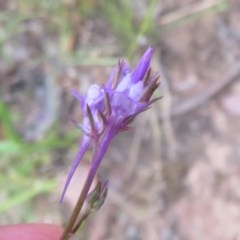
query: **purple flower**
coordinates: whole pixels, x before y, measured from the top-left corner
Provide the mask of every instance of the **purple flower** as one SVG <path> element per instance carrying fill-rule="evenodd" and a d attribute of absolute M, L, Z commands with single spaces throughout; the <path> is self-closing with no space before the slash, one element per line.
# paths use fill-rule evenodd
<path fill-rule="evenodd" d="M 140 60 L 135 69 L 131 70 L 124 60 L 119 60 L 118 65 L 113 70 L 105 86 L 101 86 L 94 84 L 89 87 L 87 94 L 85 98 L 74 91 L 73 94 L 78 98 L 83 114 L 83 120 L 82 125 L 76 124 L 82 129 L 83 133 L 80 149 L 68 175 L 61 199 L 62 201 L 71 179 L 77 167 L 81 161 L 91 142 L 94 146 L 93 157 L 91 164 L 90 177 L 93 180 L 100 163 L 113 137 L 117 135 L 120 132 L 128 129 L 130 122 L 140 113 L 148 109 L 151 104 L 158 99 L 150 100 L 152 95 L 159 85 L 159 75 L 151 75 L 151 70 L 149 66 L 152 54 L 152 48 L 148 48 Z M 91 184 L 92 181 L 89 181 L 89 189 Z M 88 192 L 84 193 L 87 197 Z"/>

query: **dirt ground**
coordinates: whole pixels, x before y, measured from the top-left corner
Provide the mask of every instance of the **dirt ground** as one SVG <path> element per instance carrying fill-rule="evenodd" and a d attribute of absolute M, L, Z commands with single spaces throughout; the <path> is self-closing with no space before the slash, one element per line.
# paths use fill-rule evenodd
<path fill-rule="evenodd" d="M 139 44 L 138 55 L 150 44 L 154 47 L 152 66 L 155 71 L 159 71 L 161 78 L 161 86 L 158 94 L 164 97 L 154 105 L 151 110 L 141 115 L 135 122 L 131 130 L 118 136 L 113 142 L 100 171 L 110 179 L 109 193 L 104 206 L 87 221 L 80 239 L 103 240 L 223 240 L 236 240 L 240 238 L 240 118 L 240 1 L 230 0 L 225 11 L 210 11 L 172 25 L 159 35 L 158 31 L 167 17 L 178 16 L 202 7 L 202 1 L 173 1 L 160 1 L 155 18 L 155 31 L 148 38 L 144 44 Z M 70 93 L 70 89 L 74 88 L 84 93 L 91 82 L 105 82 L 113 64 L 66 64 L 58 58 L 58 53 L 54 45 L 55 35 L 43 35 L 43 23 L 34 18 L 25 25 L 24 31 L 3 45 L 11 58 L 11 65 L 0 60 L 0 88 L 1 100 L 7 103 L 10 109 L 21 113 L 21 121 L 15 124 L 16 129 L 26 141 L 36 141 L 42 139 L 54 121 L 58 121 L 59 135 L 73 128 L 68 119 L 68 113 L 77 117 L 81 115 L 77 104 Z M 34 199 L 36 205 L 35 212 L 39 221 L 49 221 L 65 224 L 77 194 L 76 189 L 80 186 L 88 165 L 87 160 L 79 170 L 79 177 L 75 177 L 64 205 L 51 208 L 52 204 L 56 204 L 68 169 L 77 150 L 77 145 L 71 149 L 54 153 L 51 164 L 52 173 L 59 181 L 59 189 L 51 196 L 44 196 Z M 107 21 L 89 18 L 83 23 L 80 31 L 81 35 L 78 49 L 93 47 L 92 54 L 115 57 L 122 56 L 118 37 L 110 30 Z M 36 56 L 41 56 L 41 62 L 35 62 Z M 40 126 L 38 119 L 43 116 Z M 46 208 L 43 212 L 43 201 Z"/>

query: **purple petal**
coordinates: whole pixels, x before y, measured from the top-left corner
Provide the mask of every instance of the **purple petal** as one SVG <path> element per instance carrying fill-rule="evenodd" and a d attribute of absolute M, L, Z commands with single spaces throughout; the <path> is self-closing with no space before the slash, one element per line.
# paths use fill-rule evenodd
<path fill-rule="evenodd" d="M 105 88 L 112 88 L 113 83 L 116 76 L 117 73 L 118 75 L 118 70 L 119 70 L 118 68 L 120 67 L 119 64 L 121 65 L 121 69 L 120 74 L 119 76 L 120 80 L 124 78 L 127 74 L 131 72 L 131 70 L 125 60 L 121 60 L 118 65 L 119 66 L 115 66 L 112 71 L 109 77 L 108 81 L 105 86 L 107 87 Z"/>
<path fill-rule="evenodd" d="M 85 100 L 86 99 L 75 90 L 73 90 L 71 91 L 74 96 L 79 100 L 82 108 L 83 108 Z"/>
<path fill-rule="evenodd" d="M 89 106 L 99 103 L 103 98 L 104 97 L 102 89 L 99 85 L 95 84 L 93 84 L 89 87 L 85 101 Z"/>
<path fill-rule="evenodd" d="M 73 90 L 71 91 L 74 96 L 82 102 L 83 100 L 84 102 L 84 97 L 77 92 L 76 90 Z"/>
<path fill-rule="evenodd" d="M 139 81 L 143 80 L 144 77 L 149 67 L 153 50 L 151 47 L 149 47 L 144 54 L 133 71 L 132 74 L 132 82 L 135 83 Z"/>
<path fill-rule="evenodd" d="M 83 137 L 80 150 L 79 151 L 71 168 L 68 174 L 67 179 L 65 183 L 63 191 L 60 200 L 60 204 L 63 200 L 68 187 L 73 175 L 74 174 L 76 169 L 80 163 L 83 157 L 87 150 L 90 143 L 90 139 L 88 137 L 84 136 Z"/>
<path fill-rule="evenodd" d="M 116 91 L 121 92 L 125 91 L 126 90 L 127 90 L 132 87 L 133 84 L 132 84 L 130 75 L 128 75 L 130 74 L 126 75 L 118 85 L 116 89 Z"/>
<path fill-rule="evenodd" d="M 125 59 L 121 60 L 120 65 L 117 67 L 120 67 L 120 73 L 118 77 L 119 77 L 118 82 L 118 83 L 122 81 L 127 75 L 131 73 L 131 70 L 125 60 L 123 60 Z"/>
<path fill-rule="evenodd" d="M 113 84 L 114 78 L 117 71 L 117 67 L 114 67 L 112 70 L 112 71 L 106 84 L 106 88 L 111 88 Z"/>
<path fill-rule="evenodd" d="M 137 109 L 138 103 L 127 96 L 127 94 L 119 92 L 115 92 L 111 100 L 112 108 L 112 116 L 115 124 L 117 125 L 125 118 L 135 113 L 136 109 Z"/>
<path fill-rule="evenodd" d="M 131 70 L 129 66 L 124 59 L 122 62 L 122 73 L 124 78 L 129 72 L 130 74 Z"/>
<path fill-rule="evenodd" d="M 129 95 L 130 98 L 136 101 L 139 101 L 143 91 L 143 82 L 141 81 L 135 84 L 130 88 Z"/>

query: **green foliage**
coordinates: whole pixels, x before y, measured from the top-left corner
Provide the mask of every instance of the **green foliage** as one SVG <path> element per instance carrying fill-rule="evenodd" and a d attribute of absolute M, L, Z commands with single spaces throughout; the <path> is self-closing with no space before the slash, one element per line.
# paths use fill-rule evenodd
<path fill-rule="evenodd" d="M 0 164 L 1 174 L 0 178 L 1 196 L 2 200 L 0 208 L 0 213 L 6 211 L 16 205 L 24 204 L 36 196 L 43 193 L 52 191 L 56 185 L 55 180 L 49 180 L 47 175 L 39 177 L 38 170 L 42 166 L 51 165 L 51 151 L 60 148 L 68 148 L 79 134 L 75 132 L 70 133 L 64 138 L 59 138 L 56 133 L 56 131 L 49 132 L 45 138 L 39 142 L 27 143 L 22 140 L 14 130 L 11 112 L 8 109 L 6 105 L 0 102 L 0 128 L 3 129 L 3 137 L 0 141 Z M 7 184 L 5 183 L 7 178 Z"/>
<path fill-rule="evenodd" d="M 153 16 L 153 12 L 156 5 L 156 0 L 151 0 L 149 5 L 147 9 L 146 10 L 145 16 L 140 25 L 138 30 L 137 35 L 134 41 L 130 45 L 128 49 L 128 56 L 130 56 L 136 51 L 138 42 L 139 39 L 146 34 L 151 33 L 154 29 Z"/>
<path fill-rule="evenodd" d="M 18 153 L 21 149 L 19 144 L 12 140 L 3 140 L 1 141 L 0 142 L 0 155 L 6 155 L 4 156 L 9 155 L 14 155 Z"/>
<path fill-rule="evenodd" d="M 100 0 L 102 10 L 105 16 L 115 31 L 120 37 L 123 41 L 125 46 L 127 46 L 127 54 L 131 59 L 131 55 L 136 51 L 138 44 L 140 38 L 149 33 L 153 30 L 153 11 L 156 5 L 156 0 L 151 0 L 146 10 L 145 16 L 138 22 L 134 20 L 134 8 L 130 1 L 124 0 L 118 1 L 114 1 Z"/>
<path fill-rule="evenodd" d="M 7 107 L 4 103 L 0 102 L 0 120 L 3 127 L 4 133 L 5 134 L 7 139 L 9 139 L 13 142 L 20 142 L 20 140 L 18 136 L 13 129 L 12 124 L 12 120 L 11 115 Z"/>
<path fill-rule="evenodd" d="M 9 193 L 9 195 L 7 201 L 2 202 L 0 206 L 0 213 L 2 213 L 13 207 L 13 206 L 23 204 L 38 195 L 43 193 L 52 191 L 56 185 L 53 181 L 49 181 L 45 180 L 43 181 L 35 181 L 31 182 L 31 185 L 29 184 L 21 186 L 20 184 L 14 187 L 13 191 Z M 8 190 L 14 186 L 8 185 L 8 186 Z"/>
<path fill-rule="evenodd" d="M 103 12 L 108 20 L 111 24 L 115 31 L 119 34 L 124 38 L 126 42 L 132 41 L 133 40 L 137 30 L 135 28 L 132 17 L 132 12 L 131 5 L 130 1 L 117 1 L 119 2 L 113 1 L 102 0 L 100 1 Z"/>

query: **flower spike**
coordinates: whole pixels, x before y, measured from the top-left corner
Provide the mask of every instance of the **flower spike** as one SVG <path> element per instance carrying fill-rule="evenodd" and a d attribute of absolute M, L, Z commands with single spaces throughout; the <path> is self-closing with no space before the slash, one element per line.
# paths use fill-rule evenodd
<path fill-rule="evenodd" d="M 153 94 L 160 84 L 158 80 L 160 76 L 152 76 L 150 65 L 153 50 L 150 46 L 143 55 L 137 65 L 132 71 L 123 59 L 119 60 L 117 65 L 113 70 L 105 86 L 94 84 L 90 86 L 85 98 L 80 95 L 74 90 L 73 93 L 81 103 L 84 119 L 83 117 L 82 125 L 76 124 L 83 129 L 83 138 L 80 149 L 69 173 L 63 192 L 61 199 L 62 200 L 72 177 L 76 169 L 87 150 L 91 142 L 94 146 L 93 159 L 92 158 L 89 178 L 86 183 L 87 188 L 90 188 L 94 176 L 111 141 L 118 133 L 129 129 L 129 125 L 141 112 L 146 111 L 157 98 L 150 100 Z M 83 198 L 86 199 L 89 189 L 84 189 Z"/>

